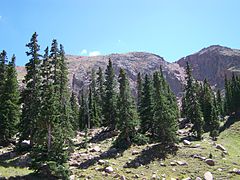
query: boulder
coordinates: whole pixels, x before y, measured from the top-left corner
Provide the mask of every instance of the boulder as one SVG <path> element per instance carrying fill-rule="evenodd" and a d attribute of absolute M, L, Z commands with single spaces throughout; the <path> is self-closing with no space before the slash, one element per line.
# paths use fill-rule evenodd
<path fill-rule="evenodd" d="M 75 179 L 75 175 L 71 175 L 69 178 L 70 180 L 74 180 Z"/>
<path fill-rule="evenodd" d="M 139 152 L 135 150 L 133 150 L 132 153 L 132 155 L 136 155 L 140 153 Z"/>
<path fill-rule="evenodd" d="M 137 173 L 136 175 L 135 173 L 134 178 L 139 178 L 140 177 Z"/>
<path fill-rule="evenodd" d="M 192 147 L 195 148 L 200 148 L 202 146 L 200 144 L 196 144 Z"/>
<path fill-rule="evenodd" d="M 219 144 L 216 144 L 216 148 L 222 151 L 226 151 L 226 149 L 223 145 Z"/>
<path fill-rule="evenodd" d="M 189 177 L 185 178 L 181 180 L 191 180 L 191 178 Z"/>
<path fill-rule="evenodd" d="M 141 164 L 139 162 L 135 162 L 134 165 L 135 167 L 139 167 Z"/>
<path fill-rule="evenodd" d="M 212 159 L 206 159 L 205 162 L 210 166 L 214 166 L 215 164 L 214 160 Z"/>
<path fill-rule="evenodd" d="M 11 159 L 16 157 L 17 155 L 17 153 L 15 152 L 10 152 L 9 156 L 10 156 Z"/>
<path fill-rule="evenodd" d="M 191 142 L 187 140 L 183 140 L 183 144 L 186 145 L 191 145 Z"/>
<path fill-rule="evenodd" d="M 240 175 L 240 169 L 235 168 L 231 171 L 230 172 L 230 173 L 234 173 L 238 175 Z"/>
<path fill-rule="evenodd" d="M 98 146 L 94 146 L 90 151 L 91 152 L 100 152 L 101 150 L 102 149 Z"/>
<path fill-rule="evenodd" d="M 125 176 L 123 174 L 120 178 L 120 180 L 126 180 Z"/>
<path fill-rule="evenodd" d="M 101 159 L 97 161 L 99 162 L 98 163 L 101 165 L 105 164 L 105 161 Z"/>
<path fill-rule="evenodd" d="M 180 161 L 176 161 L 178 165 L 182 166 L 187 165 L 188 165 L 187 162 Z"/>
<path fill-rule="evenodd" d="M 160 166 L 166 167 L 165 166 L 167 165 L 162 162 L 160 164 Z"/>
<path fill-rule="evenodd" d="M 85 135 L 85 133 L 83 132 L 79 132 L 78 135 L 82 137 L 86 136 Z"/>
<path fill-rule="evenodd" d="M 202 178 L 198 177 L 197 176 L 195 180 L 202 180 Z"/>
<path fill-rule="evenodd" d="M 105 168 L 105 172 L 110 173 L 112 173 L 114 171 L 112 167 L 110 166 L 109 166 Z"/>
<path fill-rule="evenodd" d="M 170 163 L 171 166 L 175 166 L 178 165 L 174 162 L 170 162 Z"/>
<path fill-rule="evenodd" d="M 108 155 L 116 154 L 118 151 L 116 148 L 112 148 L 107 151 Z"/>
<path fill-rule="evenodd" d="M 206 172 L 204 175 L 204 179 L 207 180 L 213 180 L 213 176 L 211 172 Z"/>
<path fill-rule="evenodd" d="M 30 147 L 30 140 L 23 140 L 20 144 L 21 149 L 22 148 L 26 148 Z"/>
<path fill-rule="evenodd" d="M 207 159 L 207 158 L 203 156 L 199 156 L 199 159 L 203 161 Z"/>
<path fill-rule="evenodd" d="M 153 174 L 151 178 L 151 180 L 154 180 L 158 179 L 157 175 L 155 174 Z"/>

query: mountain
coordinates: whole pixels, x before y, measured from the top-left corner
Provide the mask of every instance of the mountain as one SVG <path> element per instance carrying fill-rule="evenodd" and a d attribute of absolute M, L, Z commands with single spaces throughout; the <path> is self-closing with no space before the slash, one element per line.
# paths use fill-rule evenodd
<path fill-rule="evenodd" d="M 182 70 L 177 63 L 169 63 L 159 56 L 154 54 L 143 52 L 130 52 L 132 53 L 120 54 L 113 54 L 105 56 L 84 57 L 78 56 L 67 56 L 68 61 L 69 65 L 69 69 L 70 75 L 69 74 L 70 81 L 72 85 L 73 90 L 76 91 L 89 84 L 89 77 L 91 74 L 91 70 L 93 67 L 96 71 L 100 67 L 105 69 L 108 63 L 109 57 L 112 61 L 117 76 L 120 68 L 125 69 L 130 81 L 130 86 L 135 87 L 136 85 L 137 73 L 140 72 L 143 74 L 150 74 L 155 71 L 159 69 L 161 65 L 163 69 L 163 72 L 171 87 L 173 91 L 177 93 L 181 91 L 181 87 L 183 79 L 179 74 L 183 74 Z"/>
<path fill-rule="evenodd" d="M 132 52 L 124 54 L 112 54 L 104 56 L 93 56 L 95 57 L 66 55 L 69 71 L 69 83 L 72 89 L 76 92 L 85 87 L 86 88 L 90 81 L 91 71 L 93 67 L 97 71 L 99 67 L 105 69 L 107 65 L 109 57 L 112 61 L 117 76 L 120 68 L 124 68 L 129 76 L 131 87 L 135 87 L 137 74 L 139 71 L 143 74 L 150 74 L 157 70 L 162 66 L 164 75 L 169 83 L 171 88 L 177 96 L 180 96 L 183 90 L 184 78 L 185 75 L 184 70 L 187 60 L 193 69 L 193 75 L 197 80 L 202 81 L 207 78 L 212 86 L 215 86 L 216 88 L 223 89 L 224 85 L 224 79 L 225 73 L 229 78 L 232 73 L 240 74 L 240 50 L 233 49 L 217 45 L 202 49 L 198 52 L 180 59 L 172 64 L 166 61 L 160 56 L 155 54 L 144 52 Z M 24 76 L 25 72 L 23 67 L 17 67 L 20 81 Z"/>
<path fill-rule="evenodd" d="M 217 87 L 215 88 L 223 89 L 224 85 L 224 81 L 225 75 L 229 78 L 233 75 L 231 74 L 234 73 L 237 75 L 240 75 L 240 50 L 230 48 L 217 45 L 214 45 L 207 48 L 205 48 L 196 53 L 193 54 L 180 59 L 175 63 L 178 63 L 182 69 L 183 69 L 188 61 L 192 68 L 193 75 L 197 80 L 202 81 L 206 78 L 210 83 L 211 85 Z"/>

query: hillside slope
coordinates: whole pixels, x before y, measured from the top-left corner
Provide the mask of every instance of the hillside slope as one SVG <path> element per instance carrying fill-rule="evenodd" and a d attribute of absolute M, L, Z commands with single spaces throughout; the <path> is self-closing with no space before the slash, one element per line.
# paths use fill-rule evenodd
<path fill-rule="evenodd" d="M 195 179 L 199 176 L 203 180 L 205 172 L 211 172 L 215 180 L 216 179 L 239 179 L 240 177 L 237 172 L 240 166 L 240 153 L 239 148 L 240 144 L 239 140 L 240 136 L 239 132 L 240 128 L 240 122 L 238 121 L 233 124 L 227 129 L 221 133 L 217 141 L 213 141 L 209 138 L 208 134 L 204 134 L 202 141 L 190 141 L 190 145 L 187 145 L 181 142 L 178 146 L 178 150 L 176 152 L 168 149 L 163 150 L 160 144 L 151 144 L 140 146 L 134 146 L 124 151 L 120 151 L 112 147 L 113 140 L 116 138 L 116 133 L 105 132 L 104 128 L 94 129 L 90 129 L 88 132 L 88 139 L 87 148 L 81 146 L 84 140 L 84 132 L 78 132 L 78 135 L 73 139 L 74 143 L 74 152 L 72 153 L 68 163 L 71 171 L 71 179 L 156 179 L 160 178 L 171 179 Z M 19 155 L 14 152 L 13 147 L 7 148 L 0 148 L 0 177 L 18 176 L 24 179 L 37 179 L 33 173 L 25 166 L 21 167 L 21 165 L 30 154 L 25 154 Z M 180 138 L 187 138 L 186 135 L 189 129 L 183 129 L 179 131 Z M 206 161 L 211 154 L 213 163 L 209 165 Z M 217 147 L 219 143 L 225 150 L 225 152 Z M 107 170 L 112 168 L 112 172 Z"/>
<path fill-rule="evenodd" d="M 223 89 L 224 85 L 224 78 L 226 74 L 229 78 L 233 74 L 231 73 L 240 74 L 240 50 L 228 48 L 229 47 L 223 47 L 218 45 L 214 45 L 203 49 L 198 52 L 180 59 L 177 62 L 183 69 L 188 61 L 191 66 L 192 66 L 193 70 L 193 76 L 198 80 L 202 81 L 206 78 L 207 78 L 211 85 L 216 87 L 220 89 Z"/>
<path fill-rule="evenodd" d="M 232 73 L 240 74 L 240 50 L 237 50 L 217 45 L 202 49 L 198 52 L 180 59 L 174 63 L 170 63 L 164 60 L 162 57 L 155 54 L 144 52 L 132 52 L 124 54 L 112 54 L 104 56 L 93 56 L 95 57 L 66 55 L 69 71 L 69 83 L 72 89 L 77 92 L 88 85 L 90 80 L 91 71 L 93 68 L 97 71 L 98 67 L 105 69 L 107 65 L 109 58 L 112 60 L 116 75 L 118 75 L 119 68 L 124 68 L 126 71 L 130 79 L 131 88 L 136 86 L 136 77 L 138 72 L 145 74 L 150 74 L 159 69 L 160 65 L 162 66 L 164 75 L 169 83 L 171 88 L 176 95 L 180 96 L 183 90 L 184 78 L 185 74 L 184 69 L 187 61 L 190 63 L 193 69 L 193 75 L 197 80 L 202 81 L 206 78 L 209 80 L 211 85 L 222 90 L 224 87 L 224 79 L 225 73 L 229 78 Z M 23 79 L 25 72 L 23 67 L 17 67 L 20 82 Z"/>

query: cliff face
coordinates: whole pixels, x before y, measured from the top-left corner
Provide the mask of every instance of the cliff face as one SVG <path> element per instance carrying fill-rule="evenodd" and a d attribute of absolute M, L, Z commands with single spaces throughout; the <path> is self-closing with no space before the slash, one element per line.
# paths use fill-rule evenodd
<path fill-rule="evenodd" d="M 186 61 L 187 63 L 188 61 L 192 68 L 193 75 L 197 80 L 202 81 L 206 78 L 210 83 L 211 85 L 217 87 L 215 88 L 223 89 L 224 87 L 224 77 L 226 74 L 229 78 L 232 74 L 232 73 L 239 74 L 240 72 L 240 50 L 237 50 L 229 48 L 216 45 L 215 46 L 211 46 L 207 48 L 205 48 L 196 53 L 183 58 L 176 62 L 183 68 L 186 66 Z"/>
<path fill-rule="evenodd" d="M 149 53 L 141 52 L 131 52 L 133 53 L 121 54 L 113 54 L 105 56 L 86 57 L 74 56 L 67 56 L 68 61 L 69 73 L 69 77 L 73 90 L 77 92 L 83 87 L 88 85 L 90 80 L 91 70 L 93 67 L 97 71 L 99 66 L 104 70 L 108 63 L 109 57 L 112 61 L 117 77 L 120 68 L 125 69 L 127 74 L 129 78 L 131 87 L 136 87 L 136 83 L 137 73 L 141 71 L 141 74 L 151 74 L 155 71 L 159 70 L 161 64 L 163 72 L 171 87 L 173 91 L 177 93 L 181 92 L 182 78 L 177 74 L 183 74 L 182 69 L 178 64 L 174 63 L 170 63 L 166 62 L 163 58 L 157 55 Z"/>
<path fill-rule="evenodd" d="M 118 76 L 119 68 L 125 69 L 129 78 L 131 87 L 135 87 L 137 74 L 139 71 L 143 74 L 152 74 L 154 71 L 159 70 L 160 65 L 162 66 L 164 75 L 169 83 L 171 88 L 177 96 L 181 96 L 183 89 L 184 79 L 185 75 L 184 70 L 187 61 L 193 67 L 193 75 L 197 80 L 202 81 L 207 78 L 212 86 L 220 89 L 224 89 L 224 79 L 225 73 L 229 78 L 233 72 L 236 74 L 240 74 L 240 50 L 237 50 L 220 46 L 211 46 L 201 50 L 198 52 L 180 59 L 174 63 L 170 63 L 166 61 L 161 57 L 157 55 L 145 52 L 134 52 L 123 54 L 112 54 L 104 56 L 99 56 L 89 57 L 68 55 L 66 56 L 69 70 L 69 86 L 76 92 L 85 87 L 86 88 L 90 82 L 91 70 L 95 69 L 96 72 L 100 66 L 104 71 L 108 63 L 109 58 L 111 59 L 117 76 Z M 20 82 L 23 79 L 25 72 L 23 67 L 17 67 Z"/>

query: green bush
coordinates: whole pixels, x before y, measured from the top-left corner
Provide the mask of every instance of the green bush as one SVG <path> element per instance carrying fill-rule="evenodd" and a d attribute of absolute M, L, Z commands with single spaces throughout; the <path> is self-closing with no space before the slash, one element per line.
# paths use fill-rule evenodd
<path fill-rule="evenodd" d="M 143 134 L 137 133 L 133 139 L 133 143 L 137 145 L 144 145 L 148 143 L 149 143 L 149 138 Z"/>

